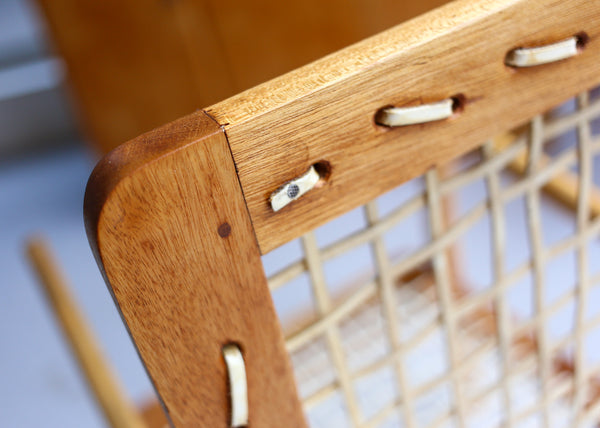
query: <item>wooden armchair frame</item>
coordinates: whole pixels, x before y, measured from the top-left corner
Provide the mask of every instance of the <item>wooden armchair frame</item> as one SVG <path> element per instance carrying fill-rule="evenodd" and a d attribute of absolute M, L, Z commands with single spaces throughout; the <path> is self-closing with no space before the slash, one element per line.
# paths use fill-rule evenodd
<path fill-rule="evenodd" d="M 494 135 L 524 123 L 567 98 L 600 83 L 600 3 L 583 0 L 562 1 L 546 0 L 458 0 L 290 73 L 136 138 L 108 154 L 93 171 L 85 196 L 86 228 L 94 254 L 171 422 L 176 426 L 227 426 L 229 419 L 228 383 L 221 347 L 234 342 L 242 349 L 246 366 L 251 427 L 306 426 L 293 375 L 259 256 L 413 178 L 472 149 Z M 452 97 L 458 102 L 454 117 L 446 120 L 400 128 L 377 126 L 374 117 L 382 107 L 419 105 Z M 505 65 L 505 57 L 513 48 L 545 45 L 585 33 L 579 54 L 568 60 L 519 70 Z M 278 212 L 271 211 L 269 195 L 316 164 L 321 165 L 321 184 Z"/>

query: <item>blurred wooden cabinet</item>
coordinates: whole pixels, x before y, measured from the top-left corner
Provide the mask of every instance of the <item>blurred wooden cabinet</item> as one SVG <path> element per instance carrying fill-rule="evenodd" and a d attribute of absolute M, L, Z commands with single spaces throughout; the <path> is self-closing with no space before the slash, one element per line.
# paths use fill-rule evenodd
<path fill-rule="evenodd" d="M 448 0 L 423 0 L 419 2 L 405 2 L 390 0 L 307 0 L 296 2 L 261 0 L 248 2 L 205 0 L 102 0 L 38 0 L 44 13 L 57 50 L 66 62 L 68 76 L 87 135 L 103 151 L 108 151 L 125 141 L 183 115 L 202 108 L 420 14 L 444 3 Z"/>

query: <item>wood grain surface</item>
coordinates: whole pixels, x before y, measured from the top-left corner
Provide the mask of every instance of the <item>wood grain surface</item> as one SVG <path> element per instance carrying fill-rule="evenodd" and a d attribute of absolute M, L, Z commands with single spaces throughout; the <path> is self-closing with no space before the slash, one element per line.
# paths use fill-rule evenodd
<path fill-rule="evenodd" d="M 229 400 L 226 368 L 222 355 L 222 346 L 236 342 L 243 350 L 248 380 L 250 427 L 305 427 L 291 367 L 260 260 L 259 251 L 223 130 L 201 111 L 127 143 L 104 158 L 93 172 L 87 187 L 85 201 L 86 227 L 96 257 L 144 363 L 171 420 L 178 427 L 227 427 L 229 422 Z"/>
<path fill-rule="evenodd" d="M 600 2 L 539 0 L 458 0 L 422 16 L 208 108 L 207 112 L 225 127 L 260 247 L 263 254 L 354 208 L 437 165 L 471 149 L 498 133 L 524 123 L 533 116 L 600 82 Z M 404 106 L 439 101 L 460 94 L 464 97 L 463 112 L 448 120 L 394 129 L 376 126 L 373 118 L 378 109 L 389 105 Z M 580 54 L 568 60 L 529 69 L 515 70 L 504 65 L 505 54 L 514 47 L 543 45 L 565 39 L 583 31 L 587 33 L 589 41 Z M 327 182 L 275 214 L 269 206 L 268 197 L 275 190 L 319 161 L 328 161 L 333 169 Z"/>

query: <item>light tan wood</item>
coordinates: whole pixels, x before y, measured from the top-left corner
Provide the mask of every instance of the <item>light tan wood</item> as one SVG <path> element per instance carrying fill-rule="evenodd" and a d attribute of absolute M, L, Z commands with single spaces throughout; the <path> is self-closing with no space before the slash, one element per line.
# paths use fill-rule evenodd
<path fill-rule="evenodd" d="M 572 210 L 576 210 L 578 203 L 579 179 L 577 175 L 566 170 L 550 180 L 543 186 L 543 190 L 545 191 L 556 200 Z M 527 152 L 523 151 L 513 160 L 509 164 L 510 170 L 517 174 L 521 175 L 525 174 L 527 166 Z M 600 216 L 600 192 L 595 185 L 591 190 L 589 197 L 590 213 L 592 217 Z M 514 134 L 508 133 L 495 138 L 495 148 L 500 151 L 509 146 L 518 137 Z M 547 155 L 542 155 L 540 162 L 541 166 L 549 164 L 550 160 Z"/>
<path fill-rule="evenodd" d="M 311 0 L 288 2 L 273 0 L 242 2 L 207 0 L 168 0 L 148 2 L 141 0 L 82 1 L 78 0 L 39 0 L 54 42 L 67 66 L 68 80 L 74 91 L 81 116 L 90 137 L 105 152 L 144 132 L 300 66 L 442 4 L 449 0 L 422 0 L 418 2 L 401 2 L 390 0 L 327 1 Z"/>
<path fill-rule="evenodd" d="M 523 123 L 536 114 L 600 82 L 600 43 L 600 3 L 581 0 L 558 2 L 551 0 L 459 0 L 274 80 L 210 107 L 206 111 L 225 127 L 260 247 L 264 253 L 302 234 L 447 160 L 473 148 L 494 135 Z M 413 105 L 441 100 L 458 94 L 464 95 L 462 113 L 451 120 L 395 129 L 374 126 L 373 117 L 379 108 L 390 105 Z M 505 54 L 514 47 L 544 45 L 582 32 L 588 33 L 589 42 L 578 56 L 561 62 L 516 71 L 504 65 Z M 280 186 L 322 160 L 329 161 L 332 169 L 328 182 L 276 213 L 272 213 L 267 197 Z"/>
<path fill-rule="evenodd" d="M 88 184 L 85 201 L 86 224 L 92 248 L 153 382 L 175 426 L 226 427 L 229 421 L 228 382 L 221 348 L 228 343 L 237 343 L 243 351 L 248 381 L 250 427 L 305 427 L 291 367 L 260 260 L 259 251 L 223 130 L 201 111 L 142 136 L 124 145 L 104 158 L 94 171 Z"/>
<path fill-rule="evenodd" d="M 30 262 L 48 298 L 50 304 L 80 368 L 109 425 L 114 428 L 144 428 L 146 425 L 118 383 L 108 363 L 104 358 L 100 350 L 96 339 L 70 293 L 66 282 L 45 242 L 39 238 L 29 239 L 27 246 L 27 254 Z"/>

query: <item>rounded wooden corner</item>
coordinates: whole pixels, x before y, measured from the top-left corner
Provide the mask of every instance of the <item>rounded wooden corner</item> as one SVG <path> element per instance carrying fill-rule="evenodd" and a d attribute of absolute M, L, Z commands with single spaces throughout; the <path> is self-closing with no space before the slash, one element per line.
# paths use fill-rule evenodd
<path fill-rule="evenodd" d="M 102 210 L 115 187 L 124 179 L 140 168 L 183 147 L 223 131 L 222 127 L 204 111 L 198 111 L 189 115 L 167 124 L 126 142 L 109 152 L 97 163 L 88 180 L 85 190 L 83 208 L 85 228 L 89 243 L 101 269 L 103 269 L 99 256 L 98 241 L 98 226 Z"/>
<path fill-rule="evenodd" d="M 170 419 L 177 426 L 223 426 L 228 420 L 229 397 L 226 368 L 222 356 L 222 346 L 233 341 L 243 347 L 248 376 L 248 403 L 253 424 L 266 427 L 292 426 L 304 427 L 304 419 L 283 337 L 260 260 L 260 253 L 227 139 L 222 128 L 203 111 L 159 128 L 122 145 L 102 159 L 89 179 L 84 202 L 85 220 L 89 240 L 107 285 Z"/>

